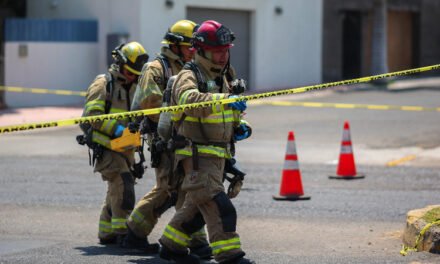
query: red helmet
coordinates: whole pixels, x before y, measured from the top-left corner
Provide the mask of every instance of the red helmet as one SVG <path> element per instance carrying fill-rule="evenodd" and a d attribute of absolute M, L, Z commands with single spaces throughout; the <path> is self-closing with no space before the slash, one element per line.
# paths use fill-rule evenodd
<path fill-rule="evenodd" d="M 234 41 L 235 37 L 233 32 L 228 28 L 224 26 L 218 22 L 213 20 L 209 20 L 204 22 L 203 22 L 194 34 L 193 44 L 195 48 L 199 48 L 208 50 L 229 48 L 233 46 L 232 42 Z"/>

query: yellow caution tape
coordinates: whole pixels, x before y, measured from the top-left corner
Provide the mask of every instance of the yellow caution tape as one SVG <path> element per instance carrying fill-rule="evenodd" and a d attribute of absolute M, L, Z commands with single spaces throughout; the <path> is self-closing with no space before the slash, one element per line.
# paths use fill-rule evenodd
<path fill-rule="evenodd" d="M 20 87 L 4 86 L 0 86 L 0 91 L 18 92 L 27 93 L 47 94 L 64 95 L 86 96 L 86 92 L 81 91 L 61 90 L 55 90 L 40 88 L 28 88 Z"/>
<path fill-rule="evenodd" d="M 381 110 L 391 110 L 412 111 L 435 111 L 440 112 L 440 107 L 433 107 L 411 106 L 384 105 L 353 104 L 337 103 L 306 102 L 281 101 L 262 101 L 258 100 L 250 103 L 252 105 L 262 105 L 285 106 L 296 106 L 318 108 L 331 108 L 354 109 L 358 109 Z"/>
<path fill-rule="evenodd" d="M 440 64 L 428 66 L 413 69 L 395 72 L 354 79 L 315 85 L 306 86 L 302 87 L 263 93 L 251 95 L 242 96 L 238 98 L 231 98 L 214 101 L 210 101 L 190 104 L 166 107 L 127 112 L 122 113 L 93 116 L 46 122 L 0 127 L 0 134 L 10 132 L 23 131 L 51 127 L 57 127 L 75 125 L 82 123 L 87 123 L 100 122 L 111 119 L 124 120 L 131 118 L 148 115 L 158 114 L 164 112 L 176 112 L 219 105 L 240 101 L 246 101 L 266 98 L 276 96 L 308 92 L 343 85 L 348 85 L 367 82 L 390 77 L 400 76 L 424 72 L 432 70 L 436 70 L 440 69 Z M 344 104 L 336 104 L 340 107 L 344 107 Z"/>
<path fill-rule="evenodd" d="M 440 219 L 439 219 L 430 223 L 423 227 L 423 228 L 417 237 L 414 247 L 410 247 L 403 244 L 400 253 L 403 256 L 405 256 L 411 251 L 417 252 L 418 251 L 418 247 L 421 240 L 421 238 L 423 238 L 427 230 L 433 225 L 439 225 L 440 223 Z"/>

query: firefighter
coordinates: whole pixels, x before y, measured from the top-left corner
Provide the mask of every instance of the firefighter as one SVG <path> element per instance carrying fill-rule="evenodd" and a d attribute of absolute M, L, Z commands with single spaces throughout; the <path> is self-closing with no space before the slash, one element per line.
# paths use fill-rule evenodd
<path fill-rule="evenodd" d="M 156 185 L 136 205 L 127 221 L 128 233 L 121 247 L 138 249 L 147 253 L 154 253 L 147 238 L 158 221 L 159 216 L 174 204 L 178 209 L 183 203 L 184 194 L 178 192 L 180 181 L 177 175 L 171 176 L 173 153 L 166 150 L 166 143 L 158 136 L 157 129 L 159 115 L 149 115 L 143 121 L 142 130 L 148 134 L 149 146 L 152 157 L 152 165 L 155 169 L 156 179 Z M 190 48 L 193 33 L 197 26 L 194 22 L 187 20 L 180 20 L 170 27 L 162 42 L 165 46 L 161 47 L 161 52 L 156 59 L 151 62 L 143 69 L 132 106 L 132 110 L 147 109 L 161 107 L 163 99 L 163 94 L 169 78 L 181 71 L 185 63 L 192 60 L 194 53 Z M 190 247 L 192 252 L 203 258 L 211 258 L 212 253 L 203 228 L 192 234 L 193 239 Z"/>
<path fill-rule="evenodd" d="M 246 108 L 246 102 L 238 100 L 232 103 L 203 108 L 194 108 L 173 114 L 176 133 L 173 138 L 175 149 L 175 164 L 184 171 L 184 178 L 181 189 L 187 192 L 183 206 L 179 209 L 166 227 L 159 241 L 162 246 L 160 252 L 160 257 L 178 263 L 200 263 L 199 259 L 188 251 L 190 235 L 206 223 L 211 247 L 216 261 L 220 263 L 255 263 L 248 259 L 244 258 L 245 253 L 241 248 L 240 238 L 236 232 L 237 213 L 226 192 L 222 182 L 225 160 L 233 155 L 232 142 L 247 138 L 250 134 L 250 128 L 241 122 L 242 113 Z M 227 28 L 214 20 L 209 20 L 202 23 L 194 35 L 193 45 L 196 50 L 194 62 L 186 64 L 184 68 L 178 75 L 173 86 L 171 98 L 171 105 L 177 105 L 219 100 L 229 98 L 236 98 L 240 96 L 230 94 L 227 80 L 225 76 L 229 62 L 229 49 L 233 46 L 234 34 Z"/>
<path fill-rule="evenodd" d="M 133 167 L 135 160 L 135 150 L 128 150 L 124 152 L 111 151 L 110 140 L 121 136 L 129 120 L 120 120 L 110 119 L 90 124 L 83 124 L 81 127 L 93 142 L 90 146 L 93 151 L 93 158 L 94 172 L 99 172 L 108 186 L 99 221 L 99 228 L 98 237 L 101 244 L 121 243 L 123 237 L 127 234 L 126 220 L 133 208 L 135 203 L 134 183 L 135 183 Z M 89 116 L 123 112 L 129 111 L 131 103 L 142 67 L 147 62 L 149 57 L 142 45 L 137 42 L 131 42 L 126 44 L 122 44 L 112 51 L 113 63 L 106 74 L 98 75 L 88 89 L 83 112 L 83 116 Z"/>

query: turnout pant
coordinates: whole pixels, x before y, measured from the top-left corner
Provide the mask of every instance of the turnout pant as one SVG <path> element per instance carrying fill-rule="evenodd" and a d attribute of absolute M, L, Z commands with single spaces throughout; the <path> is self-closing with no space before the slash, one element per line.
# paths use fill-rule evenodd
<path fill-rule="evenodd" d="M 117 235 L 124 235 L 127 233 L 126 222 L 127 217 L 130 215 L 135 203 L 134 179 L 130 171 L 127 161 L 132 162 L 121 154 L 110 151 L 105 151 L 101 160 L 96 164 L 95 171 L 100 172 L 103 180 L 106 181 L 108 186 L 106 196 L 102 208 L 99 221 L 99 228 L 98 237 L 105 240 L 110 239 Z"/>
<path fill-rule="evenodd" d="M 176 253 L 186 253 L 190 239 L 190 235 L 206 223 L 211 247 L 216 261 L 225 261 L 238 254 L 243 254 L 239 236 L 236 232 L 236 224 L 237 216 L 236 211 L 231 201 L 225 193 L 222 180 L 225 160 L 221 158 L 203 157 L 198 157 L 198 164 L 199 168 L 197 172 L 193 170 L 193 165 L 192 158 L 187 158 L 181 161 L 185 172 L 185 177 L 181 188 L 187 192 L 183 206 L 179 209 L 166 227 L 162 236 L 159 241 L 165 246 Z"/>
<path fill-rule="evenodd" d="M 152 231 L 161 215 L 168 209 L 174 205 L 177 211 L 183 204 L 186 193 L 182 191 L 178 185 L 179 177 L 174 177 L 171 184 L 169 184 L 169 178 L 171 175 L 172 166 L 169 155 L 162 153 L 159 167 L 155 168 L 156 180 L 156 184 L 151 191 L 144 196 L 136 205 L 129 217 L 127 221 L 127 225 L 136 236 L 140 238 L 146 238 Z M 191 234 L 190 247 L 198 247 L 208 244 L 204 227 L 203 225 L 197 230 Z"/>

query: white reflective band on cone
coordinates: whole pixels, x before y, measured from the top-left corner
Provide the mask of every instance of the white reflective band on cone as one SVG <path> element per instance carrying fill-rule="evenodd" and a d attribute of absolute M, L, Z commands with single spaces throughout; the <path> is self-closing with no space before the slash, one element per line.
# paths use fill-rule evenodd
<path fill-rule="evenodd" d="M 350 154 L 354 151 L 352 151 L 352 146 L 350 145 L 348 146 L 341 146 L 341 154 Z"/>
<path fill-rule="evenodd" d="M 299 165 L 298 161 L 294 160 L 285 160 L 283 170 L 299 170 Z"/>
<path fill-rule="evenodd" d="M 288 143 L 286 149 L 286 155 L 294 155 L 298 154 L 296 152 L 296 148 L 294 142 L 295 141 L 288 141 Z"/>
<path fill-rule="evenodd" d="M 348 129 L 344 129 L 343 132 L 342 142 L 343 141 L 351 141 L 350 135 L 350 131 Z"/>

